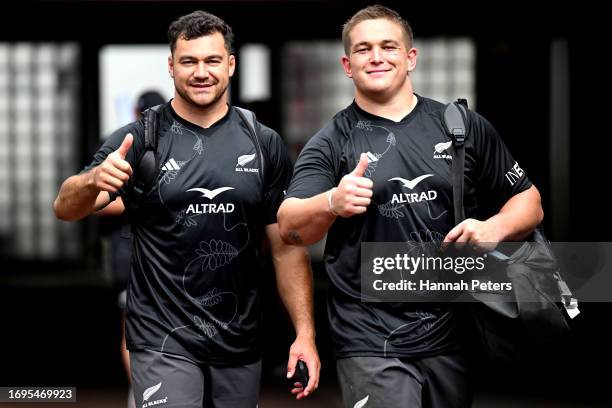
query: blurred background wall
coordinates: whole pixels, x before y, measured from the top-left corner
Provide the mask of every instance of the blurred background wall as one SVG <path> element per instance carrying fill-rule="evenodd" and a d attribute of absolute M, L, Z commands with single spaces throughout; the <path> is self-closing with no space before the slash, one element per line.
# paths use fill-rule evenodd
<path fill-rule="evenodd" d="M 253 1 L 19 1 L 0 16 L 0 311 L 2 320 L 0 385 L 71 385 L 121 388 L 125 383 L 118 353 L 119 330 L 114 276 L 104 262 L 98 219 L 87 219 L 73 224 L 55 220 L 51 204 L 63 179 L 85 167 L 101 140 L 114 129 L 132 120 L 130 109 L 140 91 L 153 87 L 170 99 L 174 88 L 166 72 L 166 30 L 171 21 L 200 7 L 222 17 L 235 29 L 238 69 L 231 86 L 232 103 L 255 110 L 259 120 L 280 132 L 295 158 L 309 137 L 352 99 L 352 82 L 341 72 L 341 26 L 357 9 L 372 3 L 360 1 Z M 543 194 L 547 233 L 555 241 L 609 241 L 610 224 L 606 198 L 610 133 L 604 96 L 608 78 L 602 64 L 609 44 L 604 44 L 603 14 L 585 4 L 534 6 L 527 2 L 491 2 L 482 6 L 460 3 L 383 1 L 406 17 L 413 27 L 420 56 L 414 79 L 416 93 L 446 102 L 461 97 L 493 123 L 516 158 Z M 498 370 L 494 381 L 482 370 L 476 380 L 482 390 L 506 389 L 505 376 L 517 382 L 516 389 L 537 399 L 562 396 L 579 401 L 611 401 L 602 377 L 595 375 L 595 367 L 612 363 L 607 337 L 601 330 L 611 309 L 609 304 L 586 304 L 571 336 L 536 363 L 538 372 L 519 367 Z M 279 329 L 276 319 L 279 307 L 270 273 L 266 290 L 267 322 L 274 322 L 275 334 L 267 344 L 264 382 L 274 382 L 292 334 L 286 317 Z M 334 385 L 333 361 L 326 328 L 325 293 L 327 282 L 320 268 L 321 245 L 312 248 L 316 278 L 316 309 L 320 351 L 327 368 L 323 381 Z"/>

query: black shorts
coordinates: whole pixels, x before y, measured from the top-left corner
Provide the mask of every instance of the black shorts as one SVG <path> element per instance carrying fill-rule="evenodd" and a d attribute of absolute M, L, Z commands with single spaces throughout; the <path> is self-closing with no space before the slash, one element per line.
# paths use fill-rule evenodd
<path fill-rule="evenodd" d="M 220 366 L 200 365 L 185 357 L 173 354 L 144 349 L 130 351 L 131 373 L 135 400 L 138 407 L 186 408 L 235 408 L 256 407 L 258 402 L 260 387 L 261 369 L 261 361 L 241 366 Z"/>
<path fill-rule="evenodd" d="M 359 407 L 370 408 L 392 407 L 397 408 L 417 408 L 421 407 L 444 408 L 462 408 L 471 406 L 473 392 L 470 380 L 467 360 L 462 354 L 450 354 L 411 360 L 377 357 L 353 357 L 340 359 L 336 362 L 343 397 L 344 407 L 349 408 Z"/>

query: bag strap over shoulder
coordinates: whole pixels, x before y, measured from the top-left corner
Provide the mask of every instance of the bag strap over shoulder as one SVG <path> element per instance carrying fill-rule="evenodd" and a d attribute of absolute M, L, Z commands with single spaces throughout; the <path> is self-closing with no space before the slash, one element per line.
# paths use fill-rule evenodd
<path fill-rule="evenodd" d="M 159 113 L 163 105 L 158 105 L 148 109 L 143 112 L 144 120 L 144 146 L 143 153 L 136 165 L 133 187 L 134 199 L 134 205 L 138 204 L 145 193 L 149 191 L 155 180 L 158 170 L 157 154 L 159 119 Z"/>
<path fill-rule="evenodd" d="M 464 175 L 465 151 L 464 147 L 467 136 L 468 123 L 467 102 L 465 99 L 458 99 L 456 102 L 448 103 L 444 112 L 443 119 L 447 134 L 452 139 L 455 151 L 455 155 L 453 158 L 451 171 L 453 191 L 453 200 L 456 225 L 465 219 L 464 202 Z M 561 276 L 557 269 L 552 276 L 556 281 L 560 296 L 559 298 L 571 319 L 579 313 L 578 306 L 578 301 L 573 296 L 568 286 Z M 512 259 L 500 252 L 495 250 L 488 253 L 490 256 L 503 262 L 508 262 Z M 536 241 L 544 242 L 546 240 L 542 232 L 538 229 L 535 230 Z"/>
<path fill-rule="evenodd" d="M 258 158 L 259 168 L 259 174 L 265 194 L 265 161 L 266 157 L 259 138 L 257 130 L 257 122 L 256 117 L 254 112 L 240 107 L 234 106 L 238 114 L 243 121 L 246 124 L 249 131 L 249 135 L 255 147 Z"/>
<path fill-rule="evenodd" d="M 452 162 L 451 174 L 453 189 L 453 202 L 455 226 L 465 219 L 464 200 L 464 173 L 465 153 L 464 146 L 467 135 L 467 101 L 459 98 L 456 102 L 448 103 L 445 109 L 443 119 L 448 136 L 452 139 L 455 153 Z"/>

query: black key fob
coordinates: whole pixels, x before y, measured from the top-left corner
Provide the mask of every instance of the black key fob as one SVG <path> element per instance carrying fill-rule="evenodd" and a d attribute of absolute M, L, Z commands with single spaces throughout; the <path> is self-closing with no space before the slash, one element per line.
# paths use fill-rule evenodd
<path fill-rule="evenodd" d="M 301 383 L 303 388 L 307 388 L 306 387 L 309 381 L 309 374 L 307 366 L 302 360 L 298 360 L 297 364 L 296 365 L 296 369 L 293 377 L 292 378 L 293 382 L 299 382 Z"/>

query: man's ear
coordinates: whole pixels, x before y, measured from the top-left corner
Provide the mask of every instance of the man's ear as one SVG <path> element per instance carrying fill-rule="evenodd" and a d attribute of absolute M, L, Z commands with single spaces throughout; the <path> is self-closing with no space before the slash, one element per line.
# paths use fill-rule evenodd
<path fill-rule="evenodd" d="M 228 65 L 229 69 L 229 77 L 232 77 L 235 71 L 236 62 L 235 55 L 231 54 L 232 55 L 229 55 Z"/>
<path fill-rule="evenodd" d="M 412 72 L 416 67 L 417 63 L 418 51 L 418 49 L 414 48 L 410 48 L 412 49 L 408 50 L 407 57 L 408 65 L 407 63 L 408 71 L 408 72 Z"/>
<path fill-rule="evenodd" d="M 345 56 L 341 57 L 341 63 L 345 72 L 346 75 L 350 78 L 352 78 L 352 71 L 349 57 Z"/>
<path fill-rule="evenodd" d="M 168 58 L 168 71 L 171 78 L 174 78 L 173 67 L 173 55 L 171 54 Z"/>

